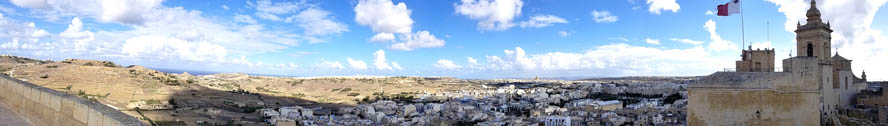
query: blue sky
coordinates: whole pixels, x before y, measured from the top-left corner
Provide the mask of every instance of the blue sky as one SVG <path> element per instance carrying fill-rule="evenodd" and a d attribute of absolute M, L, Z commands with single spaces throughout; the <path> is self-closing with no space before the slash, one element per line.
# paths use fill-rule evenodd
<path fill-rule="evenodd" d="M 734 66 L 742 44 L 740 15 L 721 17 L 709 13 L 719 4 L 725 4 L 727 0 L 692 1 L 680 0 L 613 0 L 599 1 L 577 0 L 436 0 L 432 1 L 370 0 L 240 1 L 226 0 L 210 1 L 158 0 L 81 1 L 71 0 L 11 0 L 0 2 L 3 32 L 0 36 L 0 53 L 43 59 L 59 60 L 73 58 L 108 60 L 127 65 L 133 64 L 157 68 L 299 76 L 340 76 L 363 75 L 406 76 L 452 76 L 466 78 L 556 77 L 573 76 L 674 76 L 705 75 Z M 855 73 L 866 70 L 871 78 L 887 79 L 888 68 L 878 65 L 887 62 L 882 57 L 888 56 L 885 35 L 879 32 L 888 28 L 884 22 L 886 13 L 880 11 L 886 0 L 842 1 L 818 1 L 825 20 L 832 21 L 834 45 L 842 55 L 854 60 Z M 809 6 L 807 0 L 744 0 L 746 45 L 752 44 L 757 48 L 776 47 L 777 59 L 787 58 L 794 47 L 794 23 L 799 20 L 804 24 L 804 14 Z"/>

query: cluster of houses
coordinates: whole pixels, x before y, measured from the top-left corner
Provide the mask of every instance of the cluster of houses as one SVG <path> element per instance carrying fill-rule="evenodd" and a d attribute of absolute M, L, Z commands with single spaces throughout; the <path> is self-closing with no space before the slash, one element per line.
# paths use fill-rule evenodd
<path fill-rule="evenodd" d="M 270 124 L 280 126 L 313 125 L 401 125 L 407 126 L 422 125 L 484 125 L 517 126 L 537 125 L 546 126 L 595 125 L 630 125 L 634 124 L 647 125 L 685 125 L 685 108 L 687 101 L 683 99 L 687 95 L 686 84 L 681 84 L 669 82 L 634 82 L 624 83 L 589 81 L 560 81 L 548 82 L 544 81 L 515 83 L 506 81 L 501 83 L 488 84 L 476 89 L 437 93 L 417 94 L 417 98 L 412 100 L 378 100 L 357 105 L 353 107 L 344 107 L 333 110 L 326 110 L 322 108 L 306 108 L 297 106 L 261 109 L 261 117 Z M 683 96 L 679 99 L 668 100 L 667 95 Z"/>

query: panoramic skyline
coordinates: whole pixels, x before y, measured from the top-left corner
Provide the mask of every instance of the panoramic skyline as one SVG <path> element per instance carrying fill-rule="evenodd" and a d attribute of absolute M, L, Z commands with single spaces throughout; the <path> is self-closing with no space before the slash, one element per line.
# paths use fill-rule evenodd
<path fill-rule="evenodd" d="M 690 76 L 705 75 L 732 67 L 744 47 L 741 36 L 741 15 L 715 16 L 716 6 L 729 0 L 703 1 L 651 0 L 585 1 L 501 0 L 423 1 L 355 0 L 341 1 L 181 1 L 174 0 L 128 1 L 11 0 L 0 2 L 0 53 L 42 59 L 60 60 L 69 58 L 107 60 L 126 65 L 142 65 L 155 68 L 297 76 L 339 76 L 362 75 L 405 76 L 451 76 L 465 78 L 508 78 L 598 76 Z M 888 67 L 879 66 L 888 62 L 888 44 L 882 31 L 888 29 L 885 13 L 879 13 L 886 0 L 837 1 L 821 0 L 817 5 L 833 28 L 833 47 L 837 53 L 854 61 L 853 71 L 858 74 L 864 69 L 871 80 L 888 80 Z M 795 23 L 805 24 L 805 10 L 809 8 L 808 0 L 743 0 L 743 12 L 746 45 L 754 48 L 775 48 L 777 60 L 788 58 L 795 46 Z"/>

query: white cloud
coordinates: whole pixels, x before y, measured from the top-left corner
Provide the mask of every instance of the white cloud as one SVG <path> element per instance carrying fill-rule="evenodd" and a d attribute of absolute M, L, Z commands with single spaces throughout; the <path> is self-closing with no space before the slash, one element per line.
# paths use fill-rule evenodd
<path fill-rule="evenodd" d="M 11 3 L 17 6 L 21 7 L 30 8 L 41 9 L 45 9 L 50 7 L 46 0 L 10 0 Z"/>
<path fill-rule="evenodd" d="M 645 41 L 646 43 L 655 45 L 659 45 L 661 44 L 660 41 L 661 40 L 655 39 L 646 38 Z"/>
<path fill-rule="evenodd" d="M 43 47 L 39 45 L 45 45 L 45 43 L 40 43 L 40 39 L 49 37 L 49 33 L 46 31 L 37 27 L 33 22 L 23 22 L 16 20 L 7 18 L 0 14 L 0 28 L 4 28 L 0 33 L 0 42 L 4 42 L 0 47 L 4 49 L 3 51 L 23 49 L 29 49 L 27 50 L 38 49 L 35 47 Z"/>
<path fill-rule="evenodd" d="M 834 31 L 832 34 L 832 44 L 833 48 L 838 48 L 835 52 L 854 61 L 852 67 L 856 75 L 860 75 L 860 71 L 868 71 L 868 80 L 888 80 L 888 74 L 871 74 L 874 73 L 888 73 L 888 66 L 883 65 L 888 61 L 885 57 L 888 57 L 888 38 L 879 30 L 873 28 L 872 24 L 878 11 L 888 1 L 884 0 L 858 0 L 846 1 L 830 0 L 828 1 L 816 1 L 818 9 L 821 10 L 823 21 L 829 21 L 831 27 Z M 810 6 L 808 0 L 767 0 L 778 6 L 778 11 L 786 15 L 785 30 L 793 34 L 796 29 L 796 23 L 806 24 L 806 13 Z M 794 49 L 794 47 L 789 48 Z"/>
<path fill-rule="evenodd" d="M 268 20 L 277 21 L 283 21 L 286 20 L 278 15 L 285 15 L 293 13 L 306 6 L 304 3 L 290 2 L 280 2 L 274 3 L 269 0 L 259 0 L 254 3 L 248 1 L 248 5 L 255 7 L 257 12 L 255 14 L 257 17 Z"/>
<path fill-rule="evenodd" d="M 524 50 L 520 47 L 516 47 L 515 50 L 503 50 L 506 55 L 503 59 L 497 56 L 487 56 L 487 60 L 491 63 L 491 67 L 494 69 L 510 69 L 527 70 L 531 70 L 537 68 L 537 64 L 531 59 L 527 57 Z"/>
<path fill-rule="evenodd" d="M 671 38 L 670 40 L 678 42 L 686 43 L 687 44 L 691 44 L 697 46 L 695 45 L 700 45 L 704 43 L 702 41 L 698 41 L 689 39 Z"/>
<path fill-rule="evenodd" d="M 258 22 L 250 16 L 248 15 L 235 14 L 234 19 L 235 22 L 239 22 L 251 24 L 255 24 Z"/>
<path fill-rule="evenodd" d="M 352 69 L 363 70 L 368 69 L 367 65 L 364 61 L 360 60 L 355 60 L 349 57 L 347 57 L 347 60 L 349 64 Z"/>
<path fill-rule="evenodd" d="M 391 33 L 386 33 L 382 32 L 384 33 L 379 33 L 370 38 L 371 43 L 372 42 L 387 42 L 394 41 L 395 39 L 395 35 Z"/>
<path fill-rule="evenodd" d="M 703 14 L 709 16 L 709 15 L 713 15 L 716 13 L 711 10 L 708 10 Z"/>
<path fill-rule="evenodd" d="M 67 29 L 59 34 L 59 37 L 63 39 L 62 40 L 63 42 L 67 42 L 71 41 L 74 42 L 75 48 L 74 46 L 75 51 L 83 51 L 87 48 L 88 44 L 94 40 L 95 40 L 94 33 L 89 31 L 86 31 L 83 27 L 82 21 L 78 18 L 76 17 L 72 19 L 71 24 L 69 24 Z"/>
<path fill-rule="evenodd" d="M 470 68 L 478 70 L 491 71 L 497 73 L 507 73 L 511 76 L 533 73 L 529 75 L 537 74 L 558 76 L 579 75 L 577 74 L 599 76 L 626 76 L 630 75 L 634 76 L 657 75 L 655 76 L 700 75 L 709 74 L 713 71 L 720 70 L 727 67 L 732 67 L 734 61 L 733 57 L 714 57 L 701 46 L 697 46 L 685 49 L 663 49 L 648 47 L 636 46 L 620 43 L 601 46 L 581 52 L 576 53 L 570 52 L 553 52 L 537 54 L 526 54 L 522 48 L 517 47 L 513 50 L 504 50 L 505 56 L 487 56 L 488 64 L 478 64 L 480 67 L 462 67 L 447 60 L 439 60 L 435 67 L 447 69 L 448 68 Z"/>
<path fill-rule="evenodd" d="M 162 59 L 167 56 L 171 56 L 190 61 L 205 61 L 210 60 L 223 61 L 227 53 L 224 47 L 206 42 L 192 42 L 180 39 L 161 36 L 141 36 L 129 39 L 128 38 L 122 48 L 123 53 L 127 55 L 136 57 L 141 56 L 148 56 L 145 54 L 150 54 L 149 57 Z"/>
<path fill-rule="evenodd" d="M 518 17 L 521 13 L 521 9 L 524 3 L 520 0 L 461 0 L 460 3 L 455 5 L 456 13 L 467 16 L 472 19 L 481 21 L 478 24 L 478 28 L 482 30 L 505 30 L 516 25 L 511 21 L 516 17 Z"/>
<path fill-rule="evenodd" d="M 397 70 L 403 70 L 403 66 L 402 68 L 401 65 L 396 62 L 392 62 L 392 67 Z"/>
<path fill-rule="evenodd" d="M 471 57 L 467 57 L 467 62 L 471 65 L 473 65 L 478 64 L 477 60 Z"/>
<path fill-rule="evenodd" d="M 230 10 L 230 7 L 226 5 L 221 5 L 221 9 L 222 8 L 225 10 Z"/>
<path fill-rule="evenodd" d="M 391 62 L 391 66 L 387 61 L 386 56 L 384 51 L 383 50 L 379 50 L 374 53 L 374 63 L 373 63 L 376 68 L 380 70 L 392 70 L 393 68 L 397 70 L 399 70 L 404 69 L 400 67 L 400 65 L 395 62 Z"/>
<path fill-rule="evenodd" d="M 288 63 L 288 67 L 292 68 L 296 68 L 300 66 L 295 64 L 296 63 L 290 62 Z"/>
<path fill-rule="evenodd" d="M 163 0 L 102 0 L 101 4 L 103 12 L 102 11 L 100 20 L 108 22 L 112 21 L 125 23 L 128 24 L 134 24 L 139 25 L 143 24 L 146 20 L 143 14 L 151 13 L 153 9 L 160 6 Z M 70 2 L 75 2 L 74 0 Z"/>
<path fill-rule="evenodd" d="M 413 34 L 409 34 L 405 35 L 403 40 L 406 40 L 403 42 L 395 43 L 391 45 L 391 49 L 406 51 L 410 51 L 417 48 L 435 48 L 444 46 L 445 42 L 444 40 L 441 40 L 432 35 L 427 31 L 419 31 Z"/>
<path fill-rule="evenodd" d="M 341 63 L 337 61 L 323 61 L 319 64 L 318 65 L 319 67 L 329 69 L 345 69 L 345 66 Z"/>
<path fill-rule="evenodd" d="M 566 37 L 571 35 L 572 33 L 573 35 L 573 32 L 563 31 L 559 31 L 558 34 L 563 37 Z"/>
<path fill-rule="evenodd" d="M 348 31 L 347 26 L 335 20 L 330 12 L 319 7 L 317 5 L 306 3 L 306 1 L 290 2 L 273 2 L 269 0 L 259 0 L 254 3 L 252 2 L 248 2 L 248 7 L 256 8 L 256 12 L 254 15 L 259 18 L 267 20 L 288 23 L 292 23 L 302 28 L 303 32 L 301 35 L 295 34 L 291 36 L 299 36 L 299 40 L 303 40 L 312 43 L 317 43 L 324 42 L 323 36 L 340 34 Z"/>
<path fill-rule="evenodd" d="M 413 21 L 410 17 L 410 11 L 402 1 L 395 5 L 391 0 L 359 0 L 354 9 L 355 13 L 355 19 L 358 24 L 370 26 L 374 32 L 389 33 L 408 33 L 412 32 L 412 27 Z"/>
<path fill-rule="evenodd" d="M 410 17 L 411 10 L 409 10 L 403 2 L 395 4 L 389 0 L 360 0 L 354 9 L 356 14 L 355 19 L 358 23 L 358 24 L 370 26 L 373 31 L 378 33 L 369 39 L 372 42 L 393 42 L 390 48 L 395 50 L 410 51 L 419 48 L 434 48 L 444 46 L 445 41 L 437 38 L 427 31 L 423 30 L 412 33 L 412 27 L 413 21 Z M 396 33 L 400 38 L 396 37 Z"/>
<path fill-rule="evenodd" d="M 593 16 L 593 20 L 597 23 L 610 23 L 618 21 L 618 17 L 613 15 L 608 11 L 603 11 L 593 10 L 593 11 L 589 13 Z"/>
<path fill-rule="evenodd" d="M 647 10 L 651 13 L 659 15 L 660 13 L 661 15 L 661 11 L 671 11 L 674 13 L 679 11 L 680 7 L 680 5 L 675 1 L 677 0 L 647 0 L 647 4 L 649 5 L 649 9 Z"/>
<path fill-rule="evenodd" d="M 306 31 L 303 33 L 310 36 L 320 35 L 324 35 L 337 34 L 348 31 L 347 27 L 345 25 L 338 22 L 334 21 L 330 15 L 330 12 L 316 8 L 312 7 L 305 10 L 295 15 L 295 20 L 300 23 L 297 24 Z"/>
<path fill-rule="evenodd" d="M 564 24 L 565 23 L 569 23 L 565 19 L 552 15 L 538 15 L 536 16 L 531 16 L 529 20 L 525 21 L 519 23 L 522 28 L 538 28 L 550 26 L 556 23 L 560 23 Z"/>
<path fill-rule="evenodd" d="M 737 48 L 736 44 L 730 41 L 722 39 L 718 34 L 716 31 L 716 23 L 712 20 L 710 19 L 705 23 L 703 27 L 705 28 L 710 35 L 711 43 L 710 41 L 708 49 L 714 51 L 732 50 L 736 50 Z"/>
<path fill-rule="evenodd" d="M 458 65 L 449 60 L 443 59 L 439 59 L 436 64 L 433 65 L 436 67 L 442 69 L 448 70 L 453 69 L 458 69 L 463 67 Z"/>

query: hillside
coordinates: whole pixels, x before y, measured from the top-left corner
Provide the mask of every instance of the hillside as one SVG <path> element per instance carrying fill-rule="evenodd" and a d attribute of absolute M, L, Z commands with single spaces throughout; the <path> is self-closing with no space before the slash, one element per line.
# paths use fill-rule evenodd
<path fill-rule="evenodd" d="M 133 66 L 123 67 L 112 62 L 76 59 L 69 59 L 61 61 L 44 61 L 12 56 L 0 56 L 0 73 L 38 85 L 75 95 L 111 106 L 137 117 L 142 117 L 132 109 L 157 110 L 144 112 L 145 116 L 155 120 L 178 119 L 190 114 L 195 120 L 212 120 L 204 117 L 222 116 L 219 118 L 234 118 L 255 112 L 255 108 L 274 106 L 289 106 L 293 105 L 327 107 L 352 106 L 365 99 L 373 99 L 374 94 L 413 94 L 470 88 L 477 85 L 470 85 L 467 81 L 451 78 L 397 77 L 315 77 L 311 78 L 255 76 L 237 73 L 228 73 L 198 76 L 184 74 L 172 74 L 160 72 L 141 66 Z"/>

